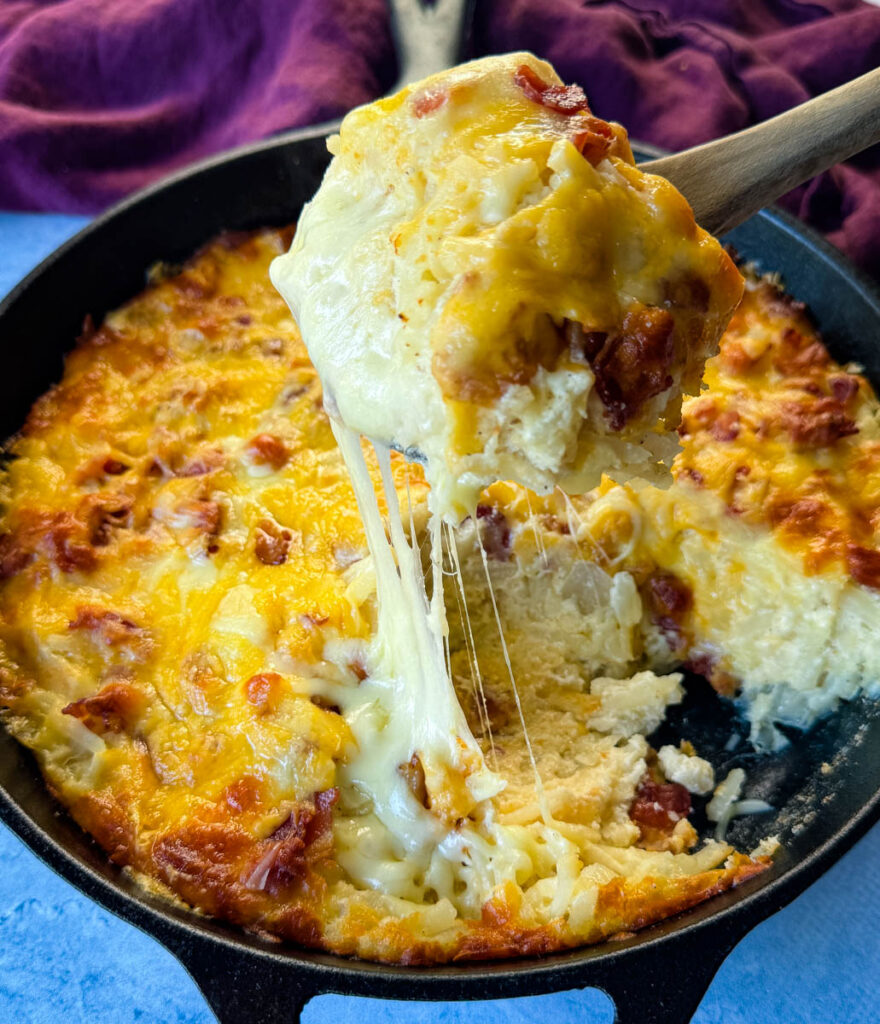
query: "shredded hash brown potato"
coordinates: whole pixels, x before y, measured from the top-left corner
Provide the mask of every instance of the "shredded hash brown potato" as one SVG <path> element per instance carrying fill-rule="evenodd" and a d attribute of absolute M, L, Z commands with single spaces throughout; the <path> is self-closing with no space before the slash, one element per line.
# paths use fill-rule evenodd
<path fill-rule="evenodd" d="M 455 820 L 456 794 L 435 802 L 417 754 L 397 767 L 414 804 L 437 819 L 439 838 L 431 849 L 407 850 L 377 819 L 361 780 L 383 717 L 366 653 L 375 625 L 375 579 L 353 495 L 323 409 L 320 385 L 286 307 L 267 279 L 268 263 L 289 246 L 289 232 L 266 231 L 212 242 L 179 272 L 158 272 L 145 292 L 79 339 L 60 384 L 40 399 L 9 451 L 0 528 L 0 694 L 8 729 L 37 755 L 51 790 L 112 857 L 203 912 L 305 945 L 385 961 L 422 963 L 546 953 L 645 927 L 763 871 L 769 862 L 699 838 L 689 819 L 692 794 L 661 767 L 705 792 L 707 767 L 686 743 L 657 757 L 646 738 L 683 694 L 677 667 L 687 665 L 744 702 L 757 744 L 775 745 L 780 720 L 804 725 L 880 677 L 880 645 L 871 642 L 880 610 L 876 509 L 880 487 L 877 400 L 857 369 L 834 365 L 802 311 L 767 283 L 753 282 L 697 397 L 686 401 L 675 483 L 669 490 L 608 482 L 584 497 L 538 496 L 511 484 L 494 484 L 454 539 L 464 587 L 448 587 L 449 657 L 460 705 L 505 788 L 468 821 Z M 411 531 L 425 528 L 426 486 L 418 468 L 394 459 L 394 478 Z M 511 690 L 480 553 L 483 545 L 520 699 Z M 520 716 L 525 721 L 552 821 L 543 821 Z"/>

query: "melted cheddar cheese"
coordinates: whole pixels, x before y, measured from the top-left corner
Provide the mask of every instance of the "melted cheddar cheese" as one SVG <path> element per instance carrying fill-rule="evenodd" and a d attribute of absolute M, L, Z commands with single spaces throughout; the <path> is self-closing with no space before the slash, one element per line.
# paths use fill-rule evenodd
<path fill-rule="evenodd" d="M 552 67 L 527 52 L 490 57 L 454 68 L 350 113 L 329 145 L 334 157 L 319 190 L 303 211 L 290 252 L 272 264 L 272 277 L 292 309 L 338 417 L 359 434 L 424 455 L 435 508 L 455 524 L 472 512 L 482 487 L 500 478 L 549 492 L 561 478 L 567 489 L 579 493 L 598 483 L 602 472 L 669 478 L 661 459 L 674 453 L 668 435 L 678 424 L 682 389 L 692 393 L 742 291 L 741 277 L 720 244 L 696 225 L 687 201 L 665 180 L 637 170 L 623 129 L 592 116 L 581 88 L 562 84 Z"/>
<path fill-rule="evenodd" d="M 705 790 L 706 768 L 686 745 L 657 758 L 646 738 L 683 694 L 677 667 L 686 662 L 747 703 L 759 742 L 774 743 L 776 721 L 805 723 L 880 676 L 875 634 L 880 592 L 863 571 L 878 548 L 863 519 L 872 491 L 877 401 L 861 376 L 828 360 L 815 331 L 768 286 L 754 284 L 707 377 L 709 390 L 685 404 L 682 449 L 669 490 L 609 481 L 587 496 L 539 495 L 507 482 L 483 491 L 475 516 L 444 536 L 442 569 L 463 581 L 447 586 L 448 658 L 459 712 L 500 788 L 469 796 L 446 791 L 405 735 L 392 765 L 381 762 L 387 730 L 403 728 L 371 654 L 377 628 L 376 571 L 316 378 L 293 320 L 267 279 L 268 263 L 289 245 L 289 234 L 265 232 L 215 241 L 178 272 L 159 271 L 146 291 L 81 339 L 58 386 L 39 400 L 8 454 L 0 529 L 0 693 L 8 729 L 35 752 L 52 790 L 113 858 L 206 913 L 308 945 L 382 960 L 420 962 L 540 953 L 602 939 L 670 915 L 764 869 L 766 862 L 699 839 L 687 817 L 690 799 L 680 779 Z M 756 432 L 717 437 L 731 410 L 752 424 L 756 407 L 774 424 L 779 403 L 835 397 L 835 380 L 848 378 L 843 410 L 858 430 L 814 407 L 816 428 L 767 427 L 780 458 L 763 462 Z M 819 537 L 794 531 L 768 510 L 806 488 L 836 496 L 832 555 L 815 558 Z M 392 456 L 388 488 L 410 539 L 424 540 L 428 490 L 420 470 Z M 790 328 L 802 333 L 796 350 L 815 347 L 810 392 L 773 361 L 791 348 Z M 380 514 L 394 521 L 395 507 L 382 499 L 381 467 L 364 447 L 365 468 L 380 495 Z M 728 490 L 741 464 L 768 482 L 760 492 Z M 733 371 L 736 348 L 754 342 L 760 358 Z M 852 492 L 832 489 L 857 466 L 868 467 Z M 699 410 L 714 398 L 713 421 Z"/>

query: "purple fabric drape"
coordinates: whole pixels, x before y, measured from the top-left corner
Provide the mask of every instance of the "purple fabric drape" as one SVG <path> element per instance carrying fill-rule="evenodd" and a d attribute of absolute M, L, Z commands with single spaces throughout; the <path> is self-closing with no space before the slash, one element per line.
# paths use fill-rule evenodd
<path fill-rule="evenodd" d="M 330 119 L 386 90 L 396 77 L 385 0 L 3 0 L 0 4 L 0 208 L 92 212 L 173 169 L 207 154 L 291 127 Z M 880 9 L 859 0 L 608 0 L 478 0 L 474 40 L 477 54 L 527 48 L 552 61 L 564 78 L 583 84 L 597 114 L 624 122 L 633 137 L 676 150 L 766 118 L 880 65 Z M 785 205 L 820 229 L 869 272 L 880 278 L 880 152 L 871 151 L 791 194 Z"/>

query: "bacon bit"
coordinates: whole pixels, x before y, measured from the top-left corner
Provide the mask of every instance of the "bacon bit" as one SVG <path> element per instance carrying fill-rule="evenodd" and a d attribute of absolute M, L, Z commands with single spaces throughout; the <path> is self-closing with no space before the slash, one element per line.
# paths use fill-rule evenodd
<path fill-rule="evenodd" d="M 690 587 L 672 573 L 661 573 L 651 577 L 648 582 L 650 604 L 655 615 L 679 620 L 693 607 L 693 595 Z"/>
<path fill-rule="evenodd" d="M 858 393 L 860 385 L 860 381 L 857 376 L 850 374 L 843 374 L 843 375 L 835 377 L 830 380 L 830 385 L 833 398 L 843 406 Z"/>
<path fill-rule="evenodd" d="M 222 508 L 218 502 L 208 499 L 201 498 L 184 501 L 177 508 L 177 512 L 187 517 L 191 526 L 211 537 L 215 536 L 219 533 L 222 522 Z"/>
<path fill-rule="evenodd" d="M 614 142 L 614 135 L 613 130 L 609 124 L 601 119 L 590 114 L 585 114 L 578 117 L 575 130 L 571 138 L 572 143 L 578 151 L 591 165 L 595 166 L 604 158 Z"/>
<path fill-rule="evenodd" d="M 248 445 L 248 449 L 252 462 L 257 465 L 269 465 L 275 470 L 279 470 L 287 463 L 289 456 L 288 450 L 282 439 L 275 435 L 267 433 L 261 433 L 252 439 Z"/>
<path fill-rule="evenodd" d="M 685 467 L 678 473 L 679 478 L 689 479 L 695 486 L 700 487 L 704 486 L 705 479 L 702 473 L 691 467 Z"/>
<path fill-rule="evenodd" d="M 563 325 L 563 334 L 570 351 L 570 357 L 573 362 L 588 365 L 599 355 L 607 340 L 608 336 L 606 332 L 596 331 L 585 331 L 582 325 L 566 318 Z"/>
<path fill-rule="evenodd" d="M 125 643 L 142 633 L 142 629 L 133 622 L 113 611 L 94 606 L 83 605 L 77 607 L 75 618 L 68 623 L 68 630 L 85 630 L 96 633 L 101 640 L 108 646 L 117 646 Z"/>
<path fill-rule="evenodd" d="M 269 672 L 254 675 L 245 682 L 243 687 L 246 698 L 261 714 L 275 712 L 284 687 L 284 678 L 277 673 Z"/>
<path fill-rule="evenodd" d="M 448 91 L 443 88 L 433 87 L 416 94 L 412 99 L 412 108 L 415 117 L 420 119 L 444 106 L 449 98 Z"/>
<path fill-rule="evenodd" d="M 109 732 L 120 734 L 127 732 L 144 707 L 145 701 L 142 693 L 129 683 L 121 682 L 111 682 L 105 686 L 95 695 L 70 703 L 62 709 L 62 713 L 76 718 L 92 732 L 99 735 Z"/>
<path fill-rule="evenodd" d="M 629 419 L 636 415 L 643 404 L 671 386 L 673 381 L 669 371 L 674 360 L 673 328 L 675 324 L 670 313 L 657 307 L 647 307 L 627 313 L 624 318 L 622 335 L 608 339 L 602 349 L 591 363 L 596 377 L 596 389 L 603 404 L 612 430 L 620 431 Z"/>
<path fill-rule="evenodd" d="M 110 457 L 103 461 L 103 472 L 109 475 L 120 475 L 126 472 L 130 467 L 124 463 L 114 458 Z"/>
<path fill-rule="evenodd" d="M 794 443 L 811 448 L 827 447 L 848 436 L 858 433 L 858 427 L 852 419 L 847 416 L 841 404 L 835 398 L 821 398 L 813 403 L 785 402 L 781 404 L 779 418 L 781 425 L 789 434 Z"/>
<path fill-rule="evenodd" d="M 704 652 L 695 653 L 685 662 L 684 667 L 689 671 L 706 679 L 717 693 L 728 698 L 733 698 L 739 689 L 740 683 L 735 677 L 719 667 L 717 656 Z"/>
<path fill-rule="evenodd" d="M 225 460 L 223 452 L 217 449 L 211 449 L 185 462 L 179 470 L 175 471 L 174 476 L 189 478 L 207 475 L 222 466 Z"/>
<path fill-rule="evenodd" d="M 88 495 L 81 504 L 79 511 L 87 524 L 91 544 L 97 547 L 107 546 L 111 541 L 114 529 L 127 528 L 134 499 L 126 495 L 99 494 L 97 495 Z"/>
<path fill-rule="evenodd" d="M 482 524 L 480 535 L 484 549 L 489 558 L 499 561 L 505 561 L 510 557 L 511 539 L 510 527 L 504 514 L 496 507 L 483 504 L 478 504 L 476 511 L 476 517 Z"/>
<path fill-rule="evenodd" d="M 258 806 L 261 802 L 263 783 L 260 779 L 252 775 L 244 775 L 226 787 L 221 797 L 233 811 L 240 813 L 251 810 Z"/>
<path fill-rule="evenodd" d="M 27 566 L 34 559 L 34 553 L 26 549 L 12 532 L 0 535 L 0 580 L 6 580 L 15 575 Z"/>
<path fill-rule="evenodd" d="M 426 809 L 430 808 L 430 803 L 423 766 L 419 757 L 414 753 L 408 763 L 398 765 L 397 771 L 404 779 L 408 787 L 417 801 Z"/>
<path fill-rule="evenodd" d="M 292 535 L 290 531 L 282 528 L 272 520 L 264 519 L 257 526 L 255 538 L 255 552 L 259 561 L 266 565 L 278 565 L 283 564 L 287 561 Z"/>
<path fill-rule="evenodd" d="M 713 672 L 717 663 L 717 656 L 705 652 L 696 652 L 686 661 L 684 666 L 687 670 L 708 680 Z"/>
<path fill-rule="evenodd" d="M 654 781 L 650 774 L 646 773 L 640 783 L 630 810 L 630 818 L 639 826 L 671 833 L 679 821 L 687 818 L 691 811 L 691 797 L 687 789 L 681 784 L 668 782 L 660 784 Z"/>
<path fill-rule="evenodd" d="M 721 442 L 729 442 L 736 439 L 740 433 L 739 416 L 735 410 L 728 409 L 721 412 L 715 420 L 710 429 L 711 436 Z"/>
<path fill-rule="evenodd" d="M 514 81 L 529 100 L 564 115 L 569 116 L 582 112 L 590 113 L 587 97 L 579 85 L 549 85 L 529 65 L 523 64 L 514 72 Z"/>
<path fill-rule="evenodd" d="M 823 532 L 823 520 L 831 511 L 828 505 L 817 498 L 805 497 L 792 502 L 780 502 L 768 508 L 768 517 L 774 526 L 783 526 L 789 531 L 811 537 Z"/>
<path fill-rule="evenodd" d="M 677 577 L 670 573 L 659 573 L 648 580 L 648 600 L 652 620 L 662 631 L 671 651 L 679 651 L 683 645 L 683 621 L 686 614 L 693 606 L 693 595 L 691 589 Z"/>
<path fill-rule="evenodd" d="M 721 359 L 729 370 L 735 374 L 743 374 L 749 371 L 758 360 L 747 353 L 741 342 L 736 339 L 729 339 L 722 343 L 720 354 Z"/>
<path fill-rule="evenodd" d="M 826 367 L 830 361 L 829 353 L 821 341 L 807 337 L 795 328 L 788 327 L 783 332 L 778 351 L 773 361 L 774 368 L 785 376 L 796 376 L 805 372 Z"/>
<path fill-rule="evenodd" d="M 332 848 L 332 808 L 339 798 L 339 790 L 334 788 L 315 793 L 313 805 L 298 806 L 288 818 L 262 845 L 265 851 L 257 862 L 241 876 L 242 884 L 248 889 L 267 892 L 274 897 L 302 880 L 308 872 L 312 863 L 329 855 Z"/>
<path fill-rule="evenodd" d="M 73 538 L 82 531 L 82 525 L 67 513 L 62 512 L 53 516 L 45 533 L 52 559 L 62 572 L 89 571 L 96 567 L 98 559 L 92 546 Z M 99 530 L 96 526 L 93 534 Z"/>
<path fill-rule="evenodd" d="M 690 404 L 687 414 L 679 431 L 684 436 L 709 427 L 717 416 L 717 406 L 714 399 L 706 397 Z"/>
<path fill-rule="evenodd" d="M 880 589 L 880 551 L 852 544 L 848 544 L 846 552 L 846 562 L 849 573 L 856 582 L 875 589 Z"/>

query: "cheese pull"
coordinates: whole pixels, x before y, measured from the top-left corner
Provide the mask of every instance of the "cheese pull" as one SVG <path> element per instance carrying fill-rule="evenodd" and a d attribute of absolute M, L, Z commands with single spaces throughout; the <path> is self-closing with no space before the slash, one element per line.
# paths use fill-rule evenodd
<path fill-rule="evenodd" d="M 741 292 L 741 277 L 721 245 L 697 226 L 686 200 L 666 181 L 636 169 L 624 129 L 594 116 L 580 87 L 563 85 L 551 66 L 526 52 L 485 58 L 439 74 L 350 113 L 328 145 L 334 158 L 316 195 L 303 211 L 290 251 L 273 262 L 272 277 L 297 319 L 332 408 L 349 428 L 425 462 L 435 512 L 451 523 L 473 513 L 479 492 L 492 481 L 509 478 L 544 494 L 560 483 L 572 494 L 596 485 L 602 474 L 665 480 L 683 393 L 693 393 Z"/>

